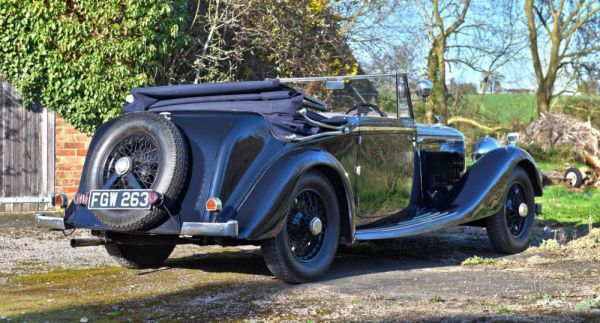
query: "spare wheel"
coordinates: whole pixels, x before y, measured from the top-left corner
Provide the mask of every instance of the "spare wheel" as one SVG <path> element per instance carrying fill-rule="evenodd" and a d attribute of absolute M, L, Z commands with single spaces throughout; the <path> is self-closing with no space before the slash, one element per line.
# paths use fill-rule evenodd
<path fill-rule="evenodd" d="M 133 231 L 146 230 L 164 221 L 175 208 L 181 197 L 184 187 L 188 164 L 188 154 L 183 138 L 179 130 L 173 123 L 162 116 L 153 113 L 142 112 L 128 114 L 117 120 L 99 139 L 90 157 L 85 176 L 85 192 L 96 189 L 151 189 L 163 194 L 163 204 L 159 207 L 154 207 L 150 210 L 104 209 L 98 209 L 92 210 L 95 217 L 110 229 L 116 231 Z M 120 161 L 120 168 L 127 167 L 126 173 L 121 168 L 117 173 L 116 164 Z"/>

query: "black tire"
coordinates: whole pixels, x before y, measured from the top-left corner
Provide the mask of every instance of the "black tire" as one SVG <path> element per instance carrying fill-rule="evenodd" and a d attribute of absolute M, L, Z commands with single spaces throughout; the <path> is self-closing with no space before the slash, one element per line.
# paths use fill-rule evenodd
<path fill-rule="evenodd" d="M 334 259 L 338 244 L 340 228 L 340 220 L 339 207 L 335 192 L 329 180 L 318 171 L 310 171 L 302 176 L 295 187 L 292 205 L 287 215 L 282 229 L 275 237 L 261 242 L 261 250 L 266 263 L 271 272 L 279 279 L 288 283 L 302 283 L 316 280 L 326 272 Z M 319 218 L 323 225 L 323 229 L 319 235 L 312 234 L 308 228 L 310 222 L 304 221 L 315 217 Z M 307 225 L 305 235 L 310 242 L 317 241 L 312 244 L 297 243 L 302 240 L 297 238 L 303 227 L 302 223 Z M 317 213 L 306 216 L 301 210 L 309 208 Z M 294 245 L 302 244 L 297 252 Z M 309 205 L 302 201 L 316 201 Z"/>
<path fill-rule="evenodd" d="M 583 184 L 583 175 L 581 171 L 577 168 L 571 167 L 565 173 L 564 178 L 565 184 L 571 187 L 578 188 L 580 188 Z"/>
<path fill-rule="evenodd" d="M 498 252 L 508 254 L 513 254 L 521 252 L 528 248 L 533 228 L 534 220 L 535 200 L 533 188 L 530 178 L 526 171 L 520 167 L 516 167 L 511 174 L 507 189 L 504 195 L 503 205 L 501 211 L 487 219 L 486 224 L 487 232 L 492 245 Z M 521 203 L 528 207 L 524 211 L 525 215 L 519 215 L 519 212 Z"/>
<path fill-rule="evenodd" d="M 156 268 L 161 266 L 173 251 L 175 245 L 159 246 L 142 246 L 118 244 L 112 242 L 108 242 L 105 247 L 109 255 L 113 257 L 117 263 L 126 268 L 135 269 Z"/>
<path fill-rule="evenodd" d="M 113 188 L 134 188 L 132 182 L 124 175 L 118 177 L 114 166 L 117 159 L 125 157 L 131 157 L 131 174 L 136 178 L 136 183 L 140 188 L 151 189 L 163 194 L 164 201 L 162 206 L 151 210 L 93 210 L 95 217 L 113 231 L 127 232 L 148 229 L 156 225 L 168 217 L 167 209 L 172 213 L 176 212 L 178 201 L 184 188 L 188 164 L 188 155 L 184 140 L 178 128 L 171 122 L 162 116 L 152 113 L 143 112 L 128 114 L 119 119 L 103 134 L 91 155 L 90 162 L 86 170 L 85 179 L 85 190 Z M 109 185 L 111 176 L 118 178 Z"/>

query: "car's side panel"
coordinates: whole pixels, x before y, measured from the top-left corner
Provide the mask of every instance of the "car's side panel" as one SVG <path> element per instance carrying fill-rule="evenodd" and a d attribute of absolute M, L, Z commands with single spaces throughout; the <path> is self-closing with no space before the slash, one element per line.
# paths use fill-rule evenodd
<path fill-rule="evenodd" d="M 528 153 L 519 147 L 504 147 L 490 151 L 474 163 L 449 193 L 446 198 L 429 211 L 413 220 L 402 222 L 392 225 L 356 231 L 356 240 L 388 239 L 414 235 L 446 228 L 474 221 L 491 216 L 500 211 L 510 178 L 511 173 L 515 167 L 523 167 L 527 169 L 530 165 L 534 165 L 534 161 Z M 536 196 L 541 195 L 541 177 L 536 168 L 530 174 Z"/>
<path fill-rule="evenodd" d="M 358 164 L 360 168 L 357 185 L 357 213 L 359 217 L 357 226 L 365 225 L 391 217 L 400 217 L 404 212 L 407 217 L 412 213 L 410 209 L 414 177 L 414 148 L 413 143 L 416 133 L 415 122 L 410 119 L 397 119 L 377 117 L 360 117 L 360 143 L 358 147 Z"/>

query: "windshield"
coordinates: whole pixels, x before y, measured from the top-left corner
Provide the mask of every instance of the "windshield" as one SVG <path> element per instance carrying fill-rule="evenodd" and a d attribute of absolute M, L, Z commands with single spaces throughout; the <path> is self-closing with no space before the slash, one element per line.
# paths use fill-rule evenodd
<path fill-rule="evenodd" d="M 398 113 L 401 118 L 410 118 L 410 114 L 409 107 L 404 88 L 404 79 L 403 75 L 390 74 L 384 75 L 369 75 L 347 76 L 318 77 L 310 78 L 285 78 L 279 79 L 280 82 L 322 101 L 325 105 L 328 112 L 335 112 L 344 113 L 358 104 L 363 103 L 373 104 L 389 117 L 396 117 Z M 366 110 L 362 108 L 360 110 Z"/>

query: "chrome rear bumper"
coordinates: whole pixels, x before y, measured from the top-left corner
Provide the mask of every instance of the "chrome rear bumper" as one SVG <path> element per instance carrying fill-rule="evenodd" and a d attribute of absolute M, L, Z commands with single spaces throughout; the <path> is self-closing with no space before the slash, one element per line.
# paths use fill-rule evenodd
<path fill-rule="evenodd" d="M 233 237 L 237 237 L 238 233 L 238 222 L 233 220 L 223 223 L 214 223 L 192 222 L 184 222 L 181 228 L 180 234 L 186 236 L 212 236 Z M 35 219 L 36 227 L 42 227 L 57 230 L 66 230 L 65 225 L 62 217 L 47 216 L 42 213 L 37 213 Z"/>
<path fill-rule="evenodd" d="M 65 230 L 65 228 L 64 221 L 62 217 L 59 217 L 47 216 L 42 213 L 36 213 L 36 219 L 35 217 L 36 227 L 42 227 L 49 228 L 55 230 Z"/>
<path fill-rule="evenodd" d="M 192 222 L 183 222 L 181 230 L 181 235 L 188 236 L 216 236 L 233 237 L 237 237 L 238 233 L 238 222 L 234 220 L 231 220 L 224 223 L 214 223 Z"/>

